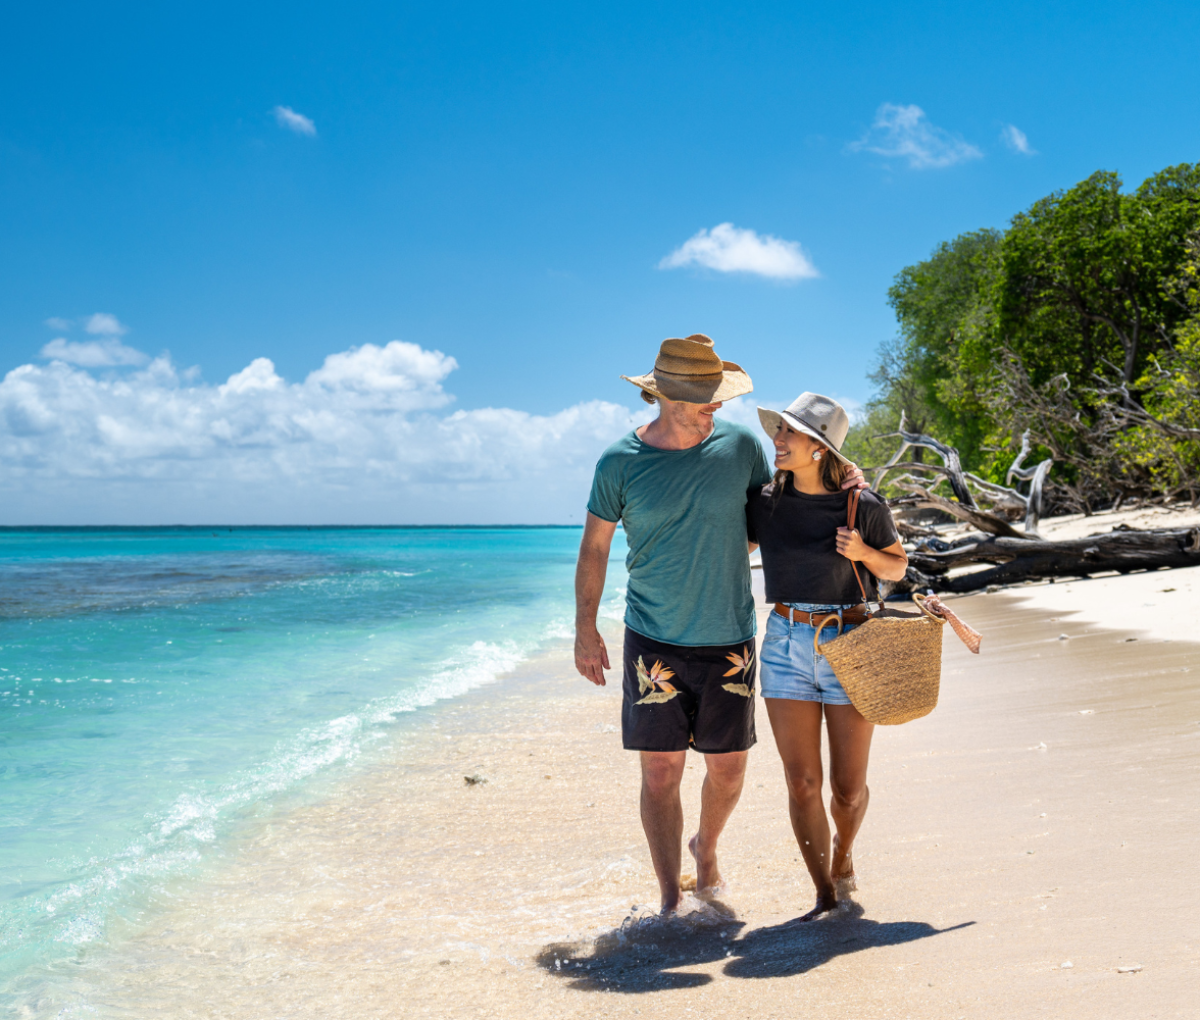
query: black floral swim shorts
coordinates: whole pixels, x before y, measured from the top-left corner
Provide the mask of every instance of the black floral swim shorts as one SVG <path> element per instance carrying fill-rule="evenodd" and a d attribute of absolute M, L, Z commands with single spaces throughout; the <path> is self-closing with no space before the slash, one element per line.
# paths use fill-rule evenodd
<path fill-rule="evenodd" d="M 652 640 L 626 627 L 624 640 L 622 730 L 624 748 L 632 751 L 681 751 L 690 748 L 702 753 L 715 754 L 749 750 L 756 742 L 754 719 L 756 663 L 754 639 L 734 645 L 694 647 L 671 645 Z"/>

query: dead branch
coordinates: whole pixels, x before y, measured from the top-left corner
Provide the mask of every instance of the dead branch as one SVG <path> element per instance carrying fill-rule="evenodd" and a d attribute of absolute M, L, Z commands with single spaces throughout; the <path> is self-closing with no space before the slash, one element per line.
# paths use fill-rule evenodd
<path fill-rule="evenodd" d="M 918 506 L 939 509 L 973 525 L 986 533 L 1018 540 L 1027 540 L 1032 537 L 1015 530 L 1007 521 L 974 507 L 967 507 L 958 502 L 934 495 L 915 481 L 905 481 L 897 480 L 894 484 L 898 487 L 919 497 Z"/>
<path fill-rule="evenodd" d="M 1132 396 L 1126 384 L 1122 383 L 1115 385 L 1097 375 L 1095 393 L 1104 396 L 1121 397 L 1121 404 L 1113 409 L 1113 414 L 1119 421 L 1131 425 L 1145 425 L 1156 429 L 1170 438 L 1190 440 L 1200 440 L 1200 428 L 1193 428 L 1160 419 L 1151 414 L 1138 399 Z"/>
<path fill-rule="evenodd" d="M 902 412 L 900 428 L 895 432 L 872 437 L 876 439 L 898 437 L 903 440 L 901 446 L 889 463 L 878 469 L 872 482 L 872 488 L 877 489 L 889 470 L 900 462 L 900 458 L 909 447 L 918 447 L 930 449 L 936 452 L 942 457 L 945 467 L 946 475 L 956 498 L 964 507 L 975 508 L 975 502 L 964 478 L 959 455 L 957 449 L 929 436 L 904 430 L 905 416 Z"/>
<path fill-rule="evenodd" d="M 987 481 L 969 472 L 963 472 L 963 477 L 969 484 L 977 489 L 976 499 L 983 499 L 1004 510 L 1025 513 L 1028 501 L 1019 491 Z M 913 461 L 890 461 L 881 467 L 863 468 L 864 473 L 894 469 L 926 472 L 949 479 L 950 472 L 944 466 Z M 906 478 L 911 480 L 911 476 L 902 476 L 897 482 Z"/>

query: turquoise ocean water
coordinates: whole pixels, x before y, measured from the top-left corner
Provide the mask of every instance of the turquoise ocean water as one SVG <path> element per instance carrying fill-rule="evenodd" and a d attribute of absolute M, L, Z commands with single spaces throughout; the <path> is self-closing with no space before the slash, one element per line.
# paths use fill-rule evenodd
<path fill-rule="evenodd" d="M 0 997 L 31 1002 L 77 954 L 135 929 L 159 891 L 214 859 L 239 822 L 369 762 L 399 724 L 417 725 L 428 706 L 494 680 L 537 651 L 571 636 L 573 565 L 581 531 L 574 528 L 258 529 L 158 529 L 0 530 Z M 618 532 L 606 599 L 611 611 L 620 605 L 624 549 Z"/>

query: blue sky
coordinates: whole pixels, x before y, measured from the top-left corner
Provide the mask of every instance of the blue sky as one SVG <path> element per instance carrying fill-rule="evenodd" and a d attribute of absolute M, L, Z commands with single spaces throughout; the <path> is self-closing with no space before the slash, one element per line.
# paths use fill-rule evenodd
<path fill-rule="evenodd" d="M 1159 168 L 1200 157 L 1200 91 L 1194 56 L 1200 13 L 1196 4 L 636 4 L 182 5 L 28 5 L 10 12 L 0 44 L 0 375 L 12 372 L 0 393 L 0 523 L 301 519 L 352 520 L 569 520 L 583 500 L 591 461 L 641 403 L 620 374 L 646 371 L 662 337 L 705 331 L 756 379 L 756 398 L 777 404 L 808 388 L 863 402 L 873 351 L 895 331 L 884 295 L 894 273 L 961 231 L 999 225 L 1038 198 L 1103 168 L 1119 171 L 1131 187 Z M 325 360 L 355 348 L 367 354 L 336 375 Z M 219 387 L 262 357 L 253 386 Z M 363 436 L 379 434 L 384 421 L 392 437 L 363 460 Z M 511 459 L 490 456 L 491 428 L 513 430 L 497 439 Z M 419 469 L 404 457 L 416 446 L 431 454 Z M 538 433 L 533 454 L 521 448 L 521 432 Z"/>

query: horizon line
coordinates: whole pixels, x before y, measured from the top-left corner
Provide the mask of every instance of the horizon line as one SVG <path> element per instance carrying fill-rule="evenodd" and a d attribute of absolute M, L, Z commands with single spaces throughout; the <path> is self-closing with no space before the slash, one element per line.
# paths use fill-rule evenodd
<path fill-rule="evenodd" d="M 252 530 L 345 530 L 484 529 L 489 530 L 510 529 L 582 528 L 584 524 L 551 524 L 508 523 L 478 524 L 453 523 L 449 524 L 141 524 L 109 524 L 99 525 L 85 524 L 41 525 L 0 525 L 0 532 L 21 531 L 82 531 L 173 530 L 219 531 Z"/>

